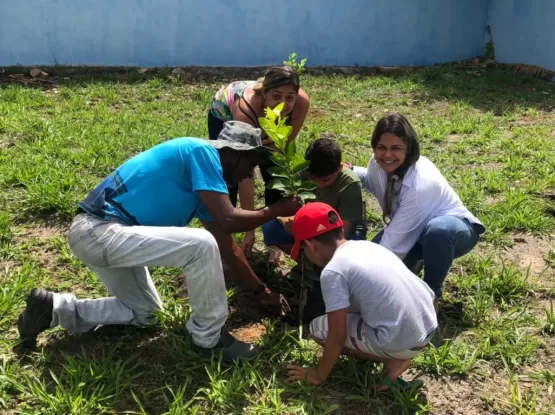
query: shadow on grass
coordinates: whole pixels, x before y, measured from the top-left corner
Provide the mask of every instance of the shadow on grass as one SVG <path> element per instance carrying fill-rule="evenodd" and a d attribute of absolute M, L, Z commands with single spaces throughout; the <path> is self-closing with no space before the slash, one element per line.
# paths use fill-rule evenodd
<path fill-rule="evenodd" d="M 341 67 L 319 67 L 307 68 L 307 73 L 317 79 L 321 77 L 324 83 L 326 77 L 352 77 L 363 78 L 381 76 L 389 77 L 395 82 L 410 81 L 420 83 L 421 89 L 413 93 L 421 100 L 427 102 L 446 100 L 457 100 L 466 102 L 473 107 L 482 111 L 491 111 L 496 115 L 501 115 L 516 108 L 532 108 L 547 112 L 555 110 L 554 84 L 546 80 L 528 75 L 517 74 L 512 70 L 503 66 L 466 63 L 456 63 L 417 68 Z M 121 83 L 130 84 L 147 82 L 153 80 L 178 84 L 204 85 L 209 84 L 223 85 L 232 81 L 243 79 L 256 79 L 264 74 L 266 67 L 182 67 L 182 73 L 172 73 L 172 68 L 149 68 L 145 73 L 134 67 L 41 67 L 49 76 L 33 78 L 29 75 L 30 67 L 7 67 L 0 70 L 0 89 L 12 84 L 16 84 L 31 88 L 48 89 L 61 86 L 72 86 L 90 83 Z"/>

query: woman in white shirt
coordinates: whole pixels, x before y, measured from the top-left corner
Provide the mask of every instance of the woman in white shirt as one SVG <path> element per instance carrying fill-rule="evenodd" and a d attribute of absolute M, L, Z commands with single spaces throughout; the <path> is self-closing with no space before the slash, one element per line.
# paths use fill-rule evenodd
<path fill-rule="evenodd" d="M 364 187 L 376 197 L 383 211 L 383 217 L 386 227 L 372 240 L 389 249 L 402 259 L 409 269 L 413 269 L 417 261 L 424 260 L 424 280 L 434 292 L 437 300 L 442 294 L 442 286 L 454 259 L 466 254 L 474 248 L 485 228 L 477 218 L 471 214 L 434 164 L 425 157 L 421 156 L 417 134 L 405 116 L 401 114 L 390 114 L 378 121 L 370 142 L 374 152 L 367 167 L 353 167 Z"/>

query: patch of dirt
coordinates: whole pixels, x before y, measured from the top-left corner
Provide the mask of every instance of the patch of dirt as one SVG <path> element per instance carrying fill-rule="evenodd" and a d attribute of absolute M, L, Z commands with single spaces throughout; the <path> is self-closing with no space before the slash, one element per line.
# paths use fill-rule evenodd
<path fill-rule="evenodd" d="M 69 227 L 58 224 L 54 224 L 56 225 L 48 226 L 49 225 L 43 226 L 29 227 L 21 228 L 19 232 L 16 233 L 15 238 L 16 240 L 33 239 L 39 239 L 65 235 Z"/>
<path fill-rule="evenodd" d="M 1 138 L 0 138 L 0 150 L 6 149 L 12 146 L 14 144 L 7 139 Z"/>
<path fill-rule="evenodd" d="M 32 77 L 29 71 L 33 68 L 19 66 L 2 68 L 0 72 L 0 84 L 16 84 L 48 90 L 57 89 L 64 84 L 69 84 L 98 78 L 103 79 L 112 78 L 120 82 L 135 82 L 148 79 L 173 77 L 178 78 L 184 83 L 190 84 L 211 82 L 223 85 L 237 79 L 256 79 L 263 76 L 268 67 L 264 66 L 256 67 L 213 67 L 195 66 L 167 68 L 107 67 L 100 67 L 87 66 L 81 67 L 60 65 L 55 67 L 44 67 L 38 68 L 46 74 L 38 77 Z M 350 76 L 374 76 L 380 74 L 387 76 L 402 73 L 408 73 L 420 68 L 414 67 L 397 67 L 393 68 L 377 67 L 348 67 L 330 66 L 322 67 L 312 66 L 305 69 L 307 73 L 317 76 L 337 75 Z"/>
<path fill-rule="evenodd" d="M 309 115 L 312 119 L 313 118 L 319 119 L 324 117 L 325 116 L 325 112 L 321 110 L 311 108 L 310 111 Z"/>
<path fill-rule="evenodd" d="M 236 293 L 229 301 L 230 316 L 229 317 L 229 323 L 231 327 L 241 327 L 245 324 L 255 323 L 259 323 L 266 318 L 277 317 L 268 310 L 263 308 L 252 293 L 240 287 L 236 287 Z M 232 286 L 226 277 L 226 288 Z"/>
<path fill-rule="evenodd" d="M 526 126 L 538 123 L 534 120 L 527 119 L 525 120 L 517 120 L 510 122 L 510 128 Z"/>
<path fill-rule="evenodd" d="M 2 262 L 0 266 L 0 282 L 4 281 L 7 276 L 13 271 L 19 267 L 19 265 L 17 262 L 10 260 L 2 260 Z"/>
<path fill-rule="evenodd" d="M 444 143 L 449 144 L 458 142 L 462 140 L 463 139 L 463 135 L 459 134 L 448 134 L 445 138 Z"/>
<path fill-rule="evenodd" d="M 548 265 L 545 259 L 549 249 L 549 241 L 544 238 L 540 238 L 527 234 L 513 234 L 511 238 L 515 244 L 506 250 L 505 257 L 518 267 L 525 271 L 530 270 L 530 276 L 535 277 L 542 276 L 537 282 L 541 285 L 545 285 L 549 287 L 555 286 L 555 270 Z"/>
<path fill-rule="evenodd" d="M 487 195 L 485 198 L 485 204 L 488 205 L 495 205 L 499 203 L 502 199 L 501 195 Z"/>
<path fill-rule="evenodd" d="M 495 162 L 489 162 L 482 164 L 480 167 L 484 170 L 500 170 L 504 168 L 504 164 L 503 163 Z"/>
<path fill-rule="evenodd" d="M 241 341 L 246 342 L 254 342 L 260 338 L 266 332 L 265 328 L 262 324 L 258 323 L 254 323 L 247 326 L 241 327 L 231 330 L 231 334 L 235 337 Z"/>
<path fill-rule="evenodd" d="M 424 381 L 424 386 L 423 393 L 425 393 L 428 401 L 432 406 L 432 413 L 446 415 L 480 415 L 488 412 L 484 406 L 483 401 L 481 397 L 484 391 L 484 383 L 476 379 L 466 380 L 450 379 L 446 377 L 438 378 L 424 376 L 419 378 Z"/>

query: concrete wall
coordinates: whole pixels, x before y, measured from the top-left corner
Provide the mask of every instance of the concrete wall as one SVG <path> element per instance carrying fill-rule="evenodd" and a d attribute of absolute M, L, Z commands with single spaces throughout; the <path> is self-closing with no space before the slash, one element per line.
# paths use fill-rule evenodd
<path fill-rule="evenodd" d="M 492 36 L 494 43 L 496 61 L 503 63 L 522 64 L 530 64 L 549 69 L 555 71 L 555 0 L 490 0 L 488 21 L 491 27 Z"/>
<path fill-rule="evenodd" d="M 234 0 L 0 0 L 0 66 L 17 65 L 113 65 L 164 66 L 191 65 L 254 66 L 280 63 L 292 52 L 308 58 L 308 65 L 424 65 L 470 58 L 482 55 L 484 48 L 484 33 L 488 10 L 488 0 L 284 0 L 278 1 Z M 498 0 L 499 5 L 510 0 Z M 537 3 L 542 0 L 522 0 Z"/>

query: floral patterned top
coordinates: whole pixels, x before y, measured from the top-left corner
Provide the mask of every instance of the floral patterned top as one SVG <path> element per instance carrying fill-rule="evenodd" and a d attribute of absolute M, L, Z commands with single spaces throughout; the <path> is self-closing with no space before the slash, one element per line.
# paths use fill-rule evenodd
<path fill-rule="evenodd" d="M 242 98 L 243 94 L 247 87 L 254 85 L 257 81 L 235 81 L 219 89 L 211 103 L 210 111 L 215 117 L 224 121 L 230 121 L 234 119 L 231 112 L 231 106 L 236 98 Z"/>

